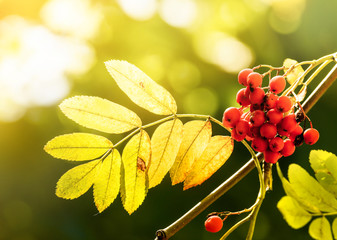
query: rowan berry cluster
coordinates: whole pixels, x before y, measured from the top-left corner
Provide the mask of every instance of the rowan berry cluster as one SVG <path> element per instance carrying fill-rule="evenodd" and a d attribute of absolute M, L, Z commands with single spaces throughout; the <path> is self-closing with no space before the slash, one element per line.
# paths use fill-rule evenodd
<path fill-rule="evenodd" d="M 317 142 L 319 137 L 319 132 L 312 127 L 312 123 L 310 121 L 310 127 L 304 131 L 300 124 L 303 121 L 308 119 L 302 110 L 299 114 L 295 114 L 297 103 L 291 97 L 282 95 L 278 96 L 285 89 L 286 81 L 283 76 L 277 75 L 270 79 L 268 86 L 262 88 L 263 75 L 250 69 L 243 69 L 238 75 L 238 82 L 246 87 L 239 90 L 236 96 L 236 100 L 241 106 L 240 108 L 232 107 L 227 108 L 224 113 L 222 122 L 225 127 L 232 129 L 231 134 L 232 138 L 238 141 L 246 140 L 251 142 L 251 146 L 255 151 L 263 153 L 265 161 L 269 163 L 276 163 L 282 156 L 286 157 L 293 154 L 296 146 L 300 146 L 304 142 L 311 145 Z"/>

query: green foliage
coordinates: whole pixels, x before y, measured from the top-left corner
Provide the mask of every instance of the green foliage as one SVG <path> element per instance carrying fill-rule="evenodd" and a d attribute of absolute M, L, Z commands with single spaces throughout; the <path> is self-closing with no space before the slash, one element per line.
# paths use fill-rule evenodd
<path fill-rule="evenodd" d="M 290 164 L 288 171 L 289 182 L 284 178 L 278 164 L 277 169 L 285 191 L 287 195 L 280 200 L 277 205 L 278 208 L 289 225 L 290 226 L 296 229 L 300 228 L 306 225 L 312 218 L 317 217 L 310 223 L 309 230 L 310 236 L 314 239 L 327 240 L 332 239 L 331 226 L 326 216 L 337 215 L 337 201 L 335 191 L 336 188 L 337 158 L 334 154 L 320 150 L 312 150 L 309 159 L 312 167 L 315 172 L 315 179 L 307 172 L 297 164 Z M 336 240 L 337 236 L 336 226 L 337 224 L 337 218 L 335 218 L 332 225 L 332 231 Z"/>
<path fill-rule="evenodd" d="M 212 126 L 210 120 L 222 124 L 208 116 L 199 115 L 177 114 L 177 105 L 170 93 L 151 79 L 139 69 L 128 62 L 114 60 L 106 62 L 106 67 L 121 89 L 126 93 L 128 97 L 138 105 L 155 114 L 169 116 L 149 124 L 143 126 L 141 119 L 132 111 L 120 105 L 98 97 L 84 96 L 76 96 L 65 100 L 60 104 L 60 108 L 67 117 L 85 127 L 108 133 L 117 134 L 133 131 L 127 135 L 119 142 L 114 144 L 104 137 L 93 134 L 83 133 L 75 133 L 58 136 L 48 142 L 44 148 L 47 153 L 57 158 L 74 161 L 89 161 L 70 170 L 61 177 L 57 184 L 56 195 L 62 198 L 73 199 L 82 195 L 93 185 L 94 202 L 99 212 L 104 211 L 115 199 L 120 192 L 123 205 L 126 211 L 131 214 L 143 203 L 149 188 L 159 185 L 169 171 L 173 185 L 184 181 L 184 189 L 198 185 L 204 182 L 226 162 L 233 150 L 233 140 L 227 136 L 212 136 Z M 195 120 L 184 123 L 179 119 L 185 117 L 200 117 L 207 121 Z M 146 128 L 158 125 L 151 138 L 145 130 Z M 120 157 L 117 147 L 128 140 Z"/>

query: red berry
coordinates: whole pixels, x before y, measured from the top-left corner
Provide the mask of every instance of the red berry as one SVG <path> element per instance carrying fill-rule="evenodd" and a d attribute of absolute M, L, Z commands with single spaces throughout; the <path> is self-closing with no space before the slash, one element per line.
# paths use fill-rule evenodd
<path fill-rule="evenodd" d="M 253 138 L 260 137 L 260 129 L 259 127 L 255 127 L 252 125 L 250 125 L 250 128 L 248 133 L 247 134 L 249 137 Z"/>
<path fill-rule="evenodd" d="M 249 95 L 250 94 L 245 94 L 248 92 L 246 88 L 243 88 L 239 90 L 236 96 L 236 100 L 240 105 L 244 107 L 249 105 L 250 104 Z"/>
<path fill-rule="evenodd" d="M 298 123 L 295 128 L 290 132 L 289 138 L 293 141 L 295 140 L 297 136 L 301 135 L 303 133 L 303 129 Z"/>
<path fill-rule="evenodd" d="M 244 69 L 240 71 L 238 75 L 238 82 L 243 85 L 246 86 L 248 86 L 247 81 L 247 76 L 254 71 L 251 69 Z"/>
<path fill-rule="evenodd" d="M 258 152 L 264 152 L 268 147 L 268 141 L 265 139 L 261 137 L 258 137 L 254 138 L 251 145 L 254 150 Z"/>
<path fill-rule="evenodd" d="M 253 88 L 260 87 L 262 84 L 262 75 L 258 73 L 254 72 L 250 73 L 247 77 L 247 83 L 249 87 L 255 89 Z"/>
<path fill-rule="evenodd" d="M 249 131 L 249 122 L 247 120 L 241 119 L 240 119 L 236 125 L 235 128 L 238 135 L 242 135 L 246 136 Z"/>
<path fill-rule="evenodd" d="M 251 104 L 250 107 L 250 112 L 253 112 L 257 110 L 263 110 L 263 106 L 260 104 Z"/>
<path fill-rule="evenodd" d="M 290 98 L 286 96 L 282 96 L 278 98 L 276 102 L 276 109 L 283 113 L 287 112 L 291 109 L 292 105 L 292 102 Z"/>
<path fill-rule="evenodd" d="M 276 163 L 281 156 L 282 155 L 278 152 L 274 152 L 269 149 L 268 149 L 262 154 L 264 154 L 264 158 L 265 162 L 270 163 L 274 163 L 272 164 Z"/>
<path fill-rule="evenodd" d="M 206 231 L 214 233 L 220 231 L 222 229 L 223 225 L 223 220 L 218 216 L 214 215 L 209 217 L 208 218 L 205 222 L 205 227 Z"/>
<path fill-rule="evenodd" d="M 286 81 L 284 77 L 282 76 L 277 76 L 273 77 L 270 81 L 269 86 L 270 87 L 270 91 L 276 94 L 277 94 L 281 93 L 284 89 L 286 85 Z"/>
<path fill-rule="evenodd" d="M 287 132 L 289 134 L 295 129 L 298 124 L 297 123 L 295 118 L 295 114 L 290 114 L 286 116 L 281 120 L 280 125 L 283 131 Z"/>
<path fill-rule="evenodd" d="M 289 136 L 289 132 L 283 130 L 281 126 L 281 123 L 280 123 L 278 124 L 277 125 L 277 132 L 280 136 L 284 136 L 288 137 Z"/>
<path fill-rule="evenodd" d="M 318 130 L 317 130 L 313 128 L 308 128 L 310 129 L 306 129 L 303 134 L 304 140 L 306 144 L 311 145 L 315 144 L 318 140 L 319 138 L 319 134 Z"/>
<path fill-rule="evenodd" d="M 270 93 L 267 93 L 265 96 L 265 107 L 266 109 L 270 109 L 275 108 L 277 99 L 278 99 L 278 96 L 274 94 Z"/>
<path fill-rule="evenodd" d="M 293 142 L 289 139 L 286 139 L 284 142 L 284 146 L 280 153 L 285 157 L 289 156 L 293 154 L 295 150 L 295 146 Z"/>
<path fill-rule="evenodd" d="M 251 104 L 255 104 L 259 105 L 263 103 L 264 99 L 265 93 L 263 89 L 259 87 L 257 87 L 251 91 L 249 95 L 249 99 L 251 103 Z"/>
<path fill-rule="evenodd" d="M 261 126 L 265 121 L 266 120 L 265 115 L 265 113 L 261 110 L 257 110 L 251 113 L 250 121 L 252 124 L 252 126 L 257 127 Z"/>
<path fill-rule="evenodd" d="M 227 127 L 231 128 L 235 127 L 236 123 L 240 120 L 241 113 L 239 109 L 234 107 L 230 107 L 226 109 L 223 116 L 223 120 L 222 121 L 224 126 Z"/>
<path fill-rule="evenodd" d="M 269 143 L 269 148 L 271 151 L 278 152 L 282 150 L 284 146 L 284 142 L 282 138 L 278 137 L 274 137 L 276 138 L 271 139 Z"/>
<path fill-rule="evenodd" d="M 267 112 L 267 119 L 270 123 L 277 124 L 283 119 L 283 113 L 282 113 L 275 109 L 272 109 Z"/>
<path fill-rule="evenodd" d="M 231 132 L 231 137 L 235 140 L 239 142 L 245 139 L 246 135 L 247 134 L 241 135 L 240 136 L 237 132 L 235 127 L 234 127 Z"/>
<path fill-rule="evenodd" d="M 260 131 L 261 136 L 269 139 L 274 138 L 277 133 L 277 129 L 275 125 L 271 123 L 265 123 L 261 126 Z"/>

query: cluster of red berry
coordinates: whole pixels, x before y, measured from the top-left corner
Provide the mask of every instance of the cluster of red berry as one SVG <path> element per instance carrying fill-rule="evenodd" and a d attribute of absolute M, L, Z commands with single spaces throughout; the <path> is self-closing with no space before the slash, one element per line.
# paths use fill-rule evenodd
<path fill-rule="evenodd" d="M 276 163 L 280 157 L 293 155 L 296 146 L 300 146 L 304 142 L 310 145 L 316 143 L 319 137 L 319 132 L 313 128 L 310 121 L 311 127 L 303 131 L 300 123 L 307 118 L 303 111 L 299 111 L 300 114 L 295 114 L 295 107 L 297 103 L 287 96 L 277 96 L 285 89 L 286 81 L 284 77 L 278 75 L 271 78 L 267 87 L 262 88 L 263 75 L 253 71 L 252 69 L 243 69 L 238 75 L 238 82 L 246 87 L 240 89 L 236 96 L 236 100 L 241 106 L 240 108 L 232 107 L 227 108 L 224 113 L 222 122 L 225 127 L 232 129 L 231 134 L 232 138 L 238 141 L 246 140 L 251 142 L 251 146 L 255 151 L 263 153 L 265 161 L 269 163 Z"/>

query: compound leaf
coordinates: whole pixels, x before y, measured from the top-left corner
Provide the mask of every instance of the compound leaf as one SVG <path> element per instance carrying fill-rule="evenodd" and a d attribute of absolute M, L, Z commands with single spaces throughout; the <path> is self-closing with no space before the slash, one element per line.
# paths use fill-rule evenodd
<path fill-rule="evenodd" d="M 106 67 L 108 71 L 115 80 L 117 84 L 127 95 L 133 102 L 151 112 L 156 114 L 163 115 L 175 114 L 177 111 L 177 106 L 175 101 L 171 94 L 165 89 L 159 85 L 155 82 L 142 71 L 138 68 L 132 64 L 131 64 L 126 61 L 114 60 L 109 61 L 105 62 Z"/>
<path fill-rule="evenodd" d="M 177 156 L 173 165 L 170 170 L 170 174 L 172 185 L 182 182 L 185 180 L 187 174 L 190 170 L 195 159 L 199 158 L 202 153 L 206 147 L 211 137 L 212 133 L 211 121 L 206 121 L 194 120 L 184 124 L 183 133 L 183 139 L 178 152 Z"/>
<path fill-rule="evenodd" d="M 175 120 L 168 121 L 162 124 L 156 128 L 151 139 L 152 152 L 151 161 L 148 171 L 149 181 L 149 189 L 159 184 L 172 166 L 177 155 L 180 145 L 182 141 L 183 131 L 183 126 L 182 122 L 178 119 L 173 119 Z"/>
<path fill-rule="evenodd" d="M 291 197 L 289 196 L 283 196 L 279 202 L 278 201 L 277 207 L 282 214 L 288 225 L 295 229 L 298 229 L 306 225 L 311 219 L 311 214 L 309 213 L 298 204 L 298 202 Z"/>
<path fill-rule="evenodd" d="M 87 96 L 74 96 L 76 97 L 69 98 L 65 100 L 60 104 L 60 108 L 65 115 L 69 118 L 81 125 L 85 127 L 97 130 L 108 133 L 114 133 L 116 134 L 126 132 L 142 125 L 141 119 L 132 111 L 118 104 L 112 102 L 108 100 L 97 97 Z"/>
<path fill-rule="evenodd" d="M 328 212 L 332 212 L 337 211 L 337 201 L 335 197 L 331 193 L 327 191 L 312 177 L 306 172 L 303 168 L 296 164 L 290 164 L 288 171 L 289 180 L 292 187 L 295 191 L 298 196 L 309 201 L 318 208 L 322 211 Z"/>
<path fill-rule="evenodd" d="M 94 182 L 95 177 L 98 169 L 99 169 L 102 160 L 95 160 L 84 164 L 79 165 L 69 170 L 61 177 L 57 183 L 56 191 L 56 195 L 61 198 L 70 199 L 74 199 L 84 194 L 91 187 Z"/>
<path fill-rule="evenodd" d="M 113 144 L 106 138 L 98 135 L 86 133 L 72 133 L 58 136 L 49 141 L 45 146 L 44 149 L 46 152 L 56 158 L 58 158 L 73 161 L 82 161 L 95 159 L 100 157 L 106 152 L 110 149 L 113 148 Z"/>
<path fill-rule="evenodd" d="M 298 66 L 294 68 L 293 67 L 287 75 L 286 78 L 289 84 L 291 85 L 301 76 L 304 71 L 302 67 L 303 66 Z M 284 72 L 286 72 L 294 65 L 298 63 L 297 61 L 289 58 L 288 58 L 284 60 L 283 65 L 285 67 Z"/>
<path fill-rule="evenodd" d="M 201 184 L 217 171 L 227 160 L 230 156 L 233 150 L 234 143 L 232 138 L 228 136 L 213 136 L 205 149 L 199 158 L 194 163 L 184 182 L 184 190 Z"/>
<path fill-rule="evenodd" d="M 334 239 L 337 239 L 337 217 L 336 217 L 333 222 L 332 225 L 332 229 L 334 237 Z"/>
<path fill-rule="evenodd" d="M 117 149 L 113 149 L 111 153 L 107 156 L 106 156 L 98 170 L 94 183 L 93 192 L 95 204 L 99 212 L 104 211 L 114 201 L 117 196 L 119 192 L 120 186 L 120 178 L 121 162 L 121 158 Z"/>
<path fill-rule="evenodd" d="M 314 239 L 321 240 L 333 240 L 331 230 L 330 224 L 328 220 L 324 217 L 320 217 L 312 221 L 309 227 L 309 232 L 310 236 Z"/>
<path fill-rule="evenodd" d="M 122 181 L 121 194 L 122 202 L 125 209 L 129 214 L 133 213 L 143 202 L 147 193 L 148 188 L 147 169 L 148 165 L 150 161 L 151 153 L 151 141 L 149 136 L 146 131 L 142 130 L 141 132 L 131 138 L 131 139 L 126 145 L 123 151 L 122 157 L 123 167 Z"/>

